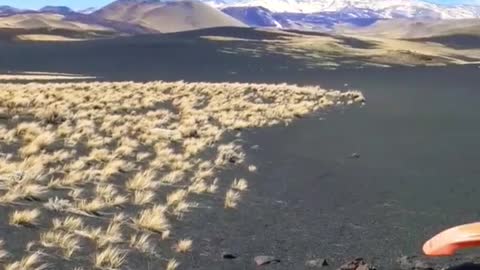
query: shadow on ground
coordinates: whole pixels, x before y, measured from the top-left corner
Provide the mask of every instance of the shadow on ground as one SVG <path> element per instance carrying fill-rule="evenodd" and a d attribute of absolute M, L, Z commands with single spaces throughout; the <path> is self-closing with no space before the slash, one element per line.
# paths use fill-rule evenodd
<path fill-rule="evenodd" d="M 480 270 L 480 264 L 467 263 L 452 267 L 445 269 L 448 270 Z"/>

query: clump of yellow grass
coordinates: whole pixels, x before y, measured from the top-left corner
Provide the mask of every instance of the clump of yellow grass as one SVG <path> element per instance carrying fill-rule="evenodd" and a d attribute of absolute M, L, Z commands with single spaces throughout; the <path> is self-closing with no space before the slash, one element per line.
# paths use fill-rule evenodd
<path fill-rule="evenodd" d="M 224 168 L 241 164 L 252 173 L 257 171 L 257 166 L 248 162 L 248 157 L 238 141 L 223 141 L 223 134 L 248 128 L 258 128 L 287 123 L 316 111 L 335 106 L 363 102 L 364 98 L 359 91 L 342 92 L 325 90 L 315 86 L 301 86 L 281 84 L 157 82 L 144 83 L 122 82 L 0 84 L 0 114 L 10 121 L 0 123 L 0 144 L 14 150 L 0 157 L 0 205 L 12 207 L 8 224 L 17 230 L 35 230 L 38 234 L 27 250 L 40 247 L 39 253 L 22 254 L 23 259 L 12 262 L 7 249 L 9 243 L 3 242 L 0 258 L 8 269 L 44 269 L 52 258 L 60 257 L 66 260 L 80 256 L 82 261 L 88 261 L 97 268 L 116 269 L 125 266 L 134 250 L 156 256 L 156 246 L 167 245 L 173 256 L 192 251 L 192 241 L 188 238 L 174 240 L 173 249 L 169 237 L 175 238 L 175 226 L 185 219 L 186 214 L 203 208 L 193 199 L 203 197 L 221 196 L 225 205 L 217 205 L 217 210 L 239 208 L 244 194 L 255 185 L 240 176 L 229 183 L 223 184 L 216 174 Z M 53 216 L 51 222 L 42 225 L 40 217 L 43 212 Z M 174 258 L 167 263 L 167 269 L 175 269 L 179 265 Z M 60 250 L 62 256 L 39 256 Z M 87 255 L 84 246 L 97 247 Z M 213 150 L 214 155 L 201 155 L 208 149 Z M 15 209 L 18 205 L 27 206 L 27 210 Z M 124 213 L 124 209 L 134 209 L 134 213 Z"/>

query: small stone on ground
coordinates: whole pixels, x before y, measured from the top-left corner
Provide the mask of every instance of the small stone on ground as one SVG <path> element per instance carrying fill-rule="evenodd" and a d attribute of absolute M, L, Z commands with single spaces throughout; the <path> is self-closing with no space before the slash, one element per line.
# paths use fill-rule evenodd
<path fill-rule="evenodd" d="M 325 259 L 311 259 L 313 260 L 309 260 L 306 262 L 306 266 L 312 268 L 317 268 L 329 266 L 329 264 L 327 260 Z"/>
<path fill-rule="evenodd" d="M 236 259 L 237 257 L 237 256 L 229 252 L 225 252 L 222 254 L 222 258 L 225 259 Z"/>
<path fill-rule="evenodd" d="M 358 258 L 356 259 L 346 263 L 336 270 L 375 270 L 376 268 L 371 265 L 367 264 L 363 258 Z"/>
<path fill-rule="evenodd" d="M 256 256 L 254 259 L 255 262 L 257 266 L 261 266 L 270 264 L 279 263 L 280 261 L 281 260 L 274 258 L 276 257 L 270 256 Z"/>

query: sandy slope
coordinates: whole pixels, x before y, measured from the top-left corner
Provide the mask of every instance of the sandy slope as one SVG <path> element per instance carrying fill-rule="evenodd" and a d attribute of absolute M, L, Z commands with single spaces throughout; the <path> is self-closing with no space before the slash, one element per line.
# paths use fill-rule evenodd
<path fill-rule="evenodd" d="M 183 1 L 164 3 L 155 3 L 140 1 L 116 1 L 95 13 L 94 15 L 104 19 L 126 22 L 133 24 L 137 24 L 157 31 L 166 33 L 224 26 L 229 26 L 244 27 L 244 24 L 229 16 L 203 3 L 192 1 Z"/>
<path fill-rule="evenodd" d="M 69 30 L 78 31 L 110 31 L 111 29 L 99 25 L 82 23 L 74 21 L 66 20 L 65 16 L 57 14 L 43 14 L 21 14 L 5 17 L 0 18 L 0 28 L 28 29 L 33 29 L 48 28 Z"/>

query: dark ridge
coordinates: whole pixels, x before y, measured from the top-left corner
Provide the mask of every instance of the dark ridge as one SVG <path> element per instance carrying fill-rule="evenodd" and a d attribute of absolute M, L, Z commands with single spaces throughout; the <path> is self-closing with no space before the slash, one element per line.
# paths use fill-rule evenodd
<path fill-rule="evenodd" d="M 364 49 L 372 49 L 376 47 L 377 45 L 374 43 L 369 42 L 351 37 L 340 36 L 335 38 L 342 40 L 343 44 L 344 44 L 353 48 Z"/>
<path fill-rule="evenodd" d="M 66 6 L 45 6 L 39 10 L 39 12 L 46 13 L 64 14 L 68 14 L 76 12 L 74 11 L 70 8 Z"/>
<path fill-rule="evenodd" d="M 283 30 L 286 32 L 311 36 L 322 36 L 322 37 L 326 36 L 330 36 L 330 35 L 324 32 L 314 31 L 302 30 L 292 29 Z"/>
<path fill-rule="evenodd" d="M 439 43 L 446 46 L 456 49 L 475 49 L 480 48 L 480 36 L 476 35 L 460 34 L 453 35 L 441 36 L 434 37 L 415 39 L 410 39 L 414 41 L 432 42 Z"/>
<path fill-rule="evenodd" d="M 285 36 L 285 33 L 277 32 L 259 31 L 253 28 L 239 27 L 218 27 L 214 28 L 210 28 L 188 31 L 173 33 L 165 34 L 166 37 L 186 37 L 190 38 L 194 37 L 209 36 L 209 35 L 227 37 L 247 39 L 256 40 L 262 40 L 277 39 Z"/>

